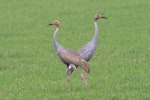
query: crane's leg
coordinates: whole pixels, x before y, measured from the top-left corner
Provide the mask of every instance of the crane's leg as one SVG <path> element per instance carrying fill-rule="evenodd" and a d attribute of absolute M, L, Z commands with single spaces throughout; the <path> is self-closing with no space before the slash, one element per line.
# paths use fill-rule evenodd
<path fill-rule="evenodd" d="M 67 88 L 69 83 L 72 71 L 68 69 L 67 68 L 67 73 L 66 84 L 66 88 Z"/>
<path fill-rule="evenodd" d="M 72 72 L 75 70 L 76 71 L 78 75 L 80 75 L 81 78 L 84 86 L 88 88 L 89 88 L 89 86 L 86 80 L 86 76 L 85 75 L 86 73 L 83 69 L 83 72 L 81 73 L 76 70 L 77 66 L 76 66 L 72 64 L 71 64 L 67 66 L 67 75 L 66 84 L 66 88 L 68 88 L 68 86 Z"/>
<path fill-rule="evenodd" d="M 86 61 L 82 59 L 82 61 L 81 65 L 84 66 L 82 74 L 80 74 L 83 84 L 85 87 L 89 88 L 89 86 L 86 80 L 86 74 L 85 76 L 86 72 L 90 73 L 90 69 Z"/>
<path fill-rule="evenodd" d="M 82 80 L 83 84 L 86 88 L 89 88 L 89 86 L 86 80 L 85 71 L 83 71 L 80 75 L 80 71 L 79 73 L 76 69 L 73 70 L 76 70 L 77 74 L 79 74 Z"/>
<path fill-rule="evenodd" d="M 83 71 L 81 75 L 80 75 L 84 86 L 88 88 L 89 88 L 89 86 L 86 80 L 85 71 Z"/>
<path fill-rule="evenodd" d="M 76 66 L 72 64 L 68 65 L 67 66 L 67 73 L 66 84 L 66 88 L 68 88 L 68 86 L 70 79 L 72 73 L 75 68 L 76 70 Z"/>
<path fill-rule="evenodd" d="M 85 87 L 89 88 L 89 86 L 86 80 L 86 76 L 84 75 L 87 73 L 83 70 L 82 74 L 80 74 L 81 73 L 76 70 L 77 66 L 76 66 L 72 64 L 70 64 L 69 66 L 69 70 L 70 68 L 74 68 L 72 69 L 74 70 L 78 73 L 76 74 L 79 74 L 81 78 Z"/>

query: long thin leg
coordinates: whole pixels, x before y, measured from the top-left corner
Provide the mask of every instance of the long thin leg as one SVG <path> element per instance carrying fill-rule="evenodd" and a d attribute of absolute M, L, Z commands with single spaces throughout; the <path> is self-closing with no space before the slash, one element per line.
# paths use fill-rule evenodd
<path fill-rule="evenodd" d="M 70 79 L 72 71 L 68 69 L 67 68 L 67 73 L 66 84 L 66 88 L 68 88 L 68 86 Z"/>
<path fill-rule="evenodd" d="M 82 80 L 84 86 L 88 88 L 89 88 L 89 86 L 86 80 L 86 78 L 85 74 L 86 74 L 84 70 L 83 71 L 81 75 L 80 72 L 77 71 L 75 66 L 73 65 L 72 64 L 73 71 L 74 69 L 77 73 L 78 74 L 79 74 Z"/>
<path fill-rule="evenodd" d="M 86 80 L 85 72 L 84 69 L 82 73 L 80 73 L 80 72 L 76 70 L 76 66 L 72 64 L 71 63 L 68 67 L 67 65 L 67 77 L 66 82 L 66 86 L 67 88 L 70 80 L 71 75 L 74 69 L 77 73 L 78 74 L 79 74 L 82 80 L 84 86 L 88 88 L 89 88 L 89 86 Z"/>
<path fill-rule="evenodd" d="M 88 88 L 89 88 L 89 86 L 86 80 L 85 71 L 82 71 L 84 72 L 80 75 L 84 86 Z"/>

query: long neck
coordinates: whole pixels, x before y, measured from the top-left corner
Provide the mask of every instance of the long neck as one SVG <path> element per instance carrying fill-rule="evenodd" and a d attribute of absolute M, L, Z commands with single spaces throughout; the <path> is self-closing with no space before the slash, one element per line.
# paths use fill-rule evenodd
<path fill-rule="evenodd" d="M 96 21 L 94 21 L 95 32 L 94 36 L 92 40 L 93 41 L 97 43 L 98 39 L 98 26 Z"/>
<path fill-rule="evenodd" d="M 53 38 L 53 44 L 56 52 L 58 52 L 58 50 L 60 47 L 59 43 L 57 42 L 56 35 L 59 30 L 59 28 L 57 27 L 54 33 Z"/>

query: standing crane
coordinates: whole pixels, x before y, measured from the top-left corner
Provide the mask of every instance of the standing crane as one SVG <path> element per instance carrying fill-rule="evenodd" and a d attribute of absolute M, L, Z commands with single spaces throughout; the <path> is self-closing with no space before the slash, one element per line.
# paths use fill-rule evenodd
<path fill-rule="evenodd" d="M 88 62 L 93 56 L 96 49 L 97 44 L 98 40 L 98 29 L 97 20 L 102 18 L 103 19 L 107 19 L 107 18 L 99 14 L 96 14 L 94 17 L 94 21 L 95 33 L 92 40 L 90 41 L 82 47 L 77 51 L 83 59 L 87 61 Z M 84 85 L 86 83 L 88 85 L 86 81 L 85 73 L 83 73 L 82 72 L 81 77 L 83 80 Z M 70 65 L 68 66 L 70 66 L 70 70 L 67 71 L 70 73 L 72 73 L 74 68 L 74 65 L 72 64 Z M 73 67 L 71 70 L 71 65 Z M 77 65 L 76 68 L 78 67 Z"/>
<path fill-rule="evenodd" d="M 80 66 L 85 72 L 90 73 L 90 67 L 88 65 L 87 61 L 85 60 L 76 52 L 62 46 L 57 42 L 56 35 L 60 28 L 60 22 L 57 20 L 54 21 L 50 24 L 48 25 L 54 25 L 56 26 L 56 30 L 54 31 L 53 40 L 53 44 L 56 52 L 62 62 L 67 66 L 67 70 L 70 69 L 75 68 L 73 69 L 77 68 L 74 66 Z M 67 83 L 68 85 L 68 83 L 70 79 L 70 73 L 67 73 L 66 85 Z M 72 68 L 68 68 L 71 66 L 69 66 L 71 63 Z"/>

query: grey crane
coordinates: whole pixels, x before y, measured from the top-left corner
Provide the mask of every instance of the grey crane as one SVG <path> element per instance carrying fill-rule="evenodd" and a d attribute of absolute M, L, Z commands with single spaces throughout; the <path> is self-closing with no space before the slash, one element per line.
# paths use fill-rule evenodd
<path fill-rule="evenodd" d="M 98 40 L 98 29 L 97 20 L 103 18 L 103 19 L 107 19 L 107 18 L 99 14 L 96 14 L 94 17 L 94 23 L 95 29 L 95 33 L 92 40 L 90 41 L 82 47 L 77 51 L 79 53 L 82 58 L 88 62 L 93 56 L 96 49 L 97 44 Z M 82 73 L 81 76 L 82 80 L 83 78 L 83 83 L 87 85 L 88 85 L 86 81 L 86 78 L 84 73 Z M 70 68 L 68 71 L 68 73 L 72 73 L 74 69 L 75 69 L 73 64 L 71 64 L 70 66 L 69 64 Z M 71 65 L 73 67 L 71 70 Z M 77 65 L 76 68 L 78 67 Z"/>
<path fill-rule="evenodd" d="M 56 30 L 54 31 L 53 40 L 53 44 L 56 52 L 60 59 L 67 67 L 67 69 L 70 69 L 69 66 L 70 63 L 72 67 L 74 68 L 76 68 L 72 66 L 80 66 L 85 72 L 90 73 L 90 67 L 88 65 L 87 61 L 82 58 L 76 51 L 73 51 L 69 49 L 62 46 L 57 42 L 56 35 L 60 28 L 60 22 L 57 20 L 54 21 L 50 24 L 48 25 L 54 25 L 56 26 Z M 70 73 L 67 73 L 67 77 L 66 82 L 68 84 L 70 77 Z"/>

